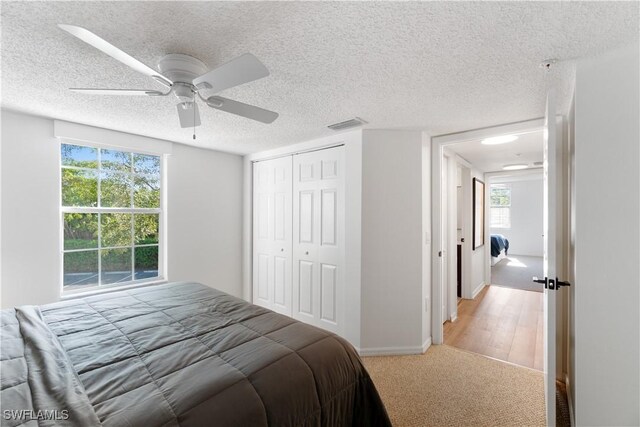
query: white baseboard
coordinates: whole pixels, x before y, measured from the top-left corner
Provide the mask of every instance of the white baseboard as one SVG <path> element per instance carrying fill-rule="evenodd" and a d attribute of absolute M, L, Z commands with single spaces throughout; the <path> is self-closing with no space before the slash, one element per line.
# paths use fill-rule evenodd
<path fill-rule="evenodd" d="M 430 347 L 432 342 L 431 337 L 430 337 L 420 346 L 409 346 L 387 347 L 367 348 L 357 349 L 360 356 L 381 356 L 404 355 L 410 355 L 423 354 Z"/>
<path fill-rule="evenodd" d="M 485 282 L 484 281 L 473 291 L 472 295 L 472 299 L 475 299 L 476 297 L 482 290 L 485 286 Z"/>
<path fill-rule="evenodd" d="M 568 402 L 570 419 L 570 424 L 571 426 L 575 426 L 574 410 L 573 405 L 571 394 L 571 386 L 568 375 L 565 372 L 564 378 L 566 389 Z"/>
<path fill-rule="evenodd" d="M 450 319 L 451 322 L 455 322 L 457 319 L 457 312 L 453 314 Z"/>

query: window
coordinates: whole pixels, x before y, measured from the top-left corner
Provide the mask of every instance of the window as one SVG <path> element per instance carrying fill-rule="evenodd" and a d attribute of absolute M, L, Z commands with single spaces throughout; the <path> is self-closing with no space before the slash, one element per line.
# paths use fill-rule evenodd
<path fill-rule="evenodd" d="M 492 184 L 490 187 L 490 228 L 511 228 L 510 218 L 511 196 L 511 187 L 507 184 Z"/>
<path fill-rule="evenodd" d="M 62 143 L 61 148 L 61 192 L 63 268 L 63 291 L 107 285 L 129 284 L 161 277 L 160 259 L 161 249 L 160 225 L 162 220 L 161 197 L 161 160 L 158 156 Z"/>

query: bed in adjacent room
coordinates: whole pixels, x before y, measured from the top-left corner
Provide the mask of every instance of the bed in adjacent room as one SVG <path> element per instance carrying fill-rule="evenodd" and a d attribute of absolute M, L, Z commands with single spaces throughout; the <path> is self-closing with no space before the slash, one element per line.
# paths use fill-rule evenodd
<path fill-rule="evenodd" d="M 103 426 L 299 426 L 390 426 L 386 411 L 369 376 L 352 346 L 340 337 L 248 303 L 211 288 L 196 283 L 173 283 L 65 301 L 40 307 L 26 306 L 2 311 L 2 382 L 1 401 L 3 410 L 27 410 L 20 419 L 3 419 L 3 426 L 38 426 L 33 416 L 56 417 L 56 425 Z"/>
<path fill-rule="evenodd" d="M 491 234 L 491 266 L 495 265 L 503 259 L 507 257 L 508 253 L 509 245 L 509 240 L 504 236 L 500 234 Z"/>

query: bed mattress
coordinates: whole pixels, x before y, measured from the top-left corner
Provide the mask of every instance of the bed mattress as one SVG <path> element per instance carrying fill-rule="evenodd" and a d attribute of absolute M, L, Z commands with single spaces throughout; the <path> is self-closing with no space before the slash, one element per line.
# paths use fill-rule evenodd
<path fill-rule="evenodd" d="M 267 310 L 203 285 L 183 282 L 100 295 L 37 307 L 27 306 L 2 311 L 1 385 L 2 425 L 46 426 L 51 425 L 87 426 L 336 426 L 389 426 L 390 422 L 375 387 L 352 346 L 340 337 Z"/>

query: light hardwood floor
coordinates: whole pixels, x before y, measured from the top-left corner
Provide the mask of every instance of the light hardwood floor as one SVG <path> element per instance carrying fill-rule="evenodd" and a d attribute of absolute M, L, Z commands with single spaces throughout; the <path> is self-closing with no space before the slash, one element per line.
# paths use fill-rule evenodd
<path fill-rule="evenodd" d="M 543 370 L 543 293 L 495 286 L 486 286 L 474 300 L 462 300 L 458 305 L 458 319 L 454 322 L 447 321 L 444 325 L 444 344 L 538 370 Z"/>

